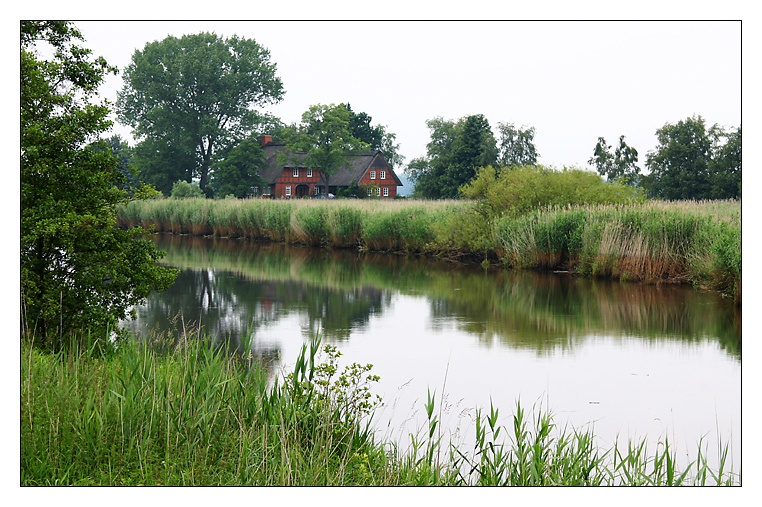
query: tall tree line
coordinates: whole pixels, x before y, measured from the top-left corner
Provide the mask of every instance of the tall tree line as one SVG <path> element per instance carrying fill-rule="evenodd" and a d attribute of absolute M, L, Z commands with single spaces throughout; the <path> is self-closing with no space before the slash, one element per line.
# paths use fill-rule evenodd
<path fill-rule="evenodd" d="M 637 150 L 627 145 L 622 136 L 614 154 L 603 137 L 599 138 L 589 163 L 610 181 L 616 181 L 642 187 L 649 197 L 671 200 L 729 199 L 740 197 L 742 168 L 741 127 L 727 129 L 715 124 L 708 128 L 704 119 L 700 116 L 686 118 L 674 124 L 667 123 L 656 131 L 658 145 L 646 155 L 645 167 L 649 170 L 647 174 L 640 174 Z"/>
<path fill-rule="evenodd" d="M 456 121 L 436 117 L 425 122 L 430 131 L 430 141 L 427 145 L 427 155 L 412 160 L 406 170 L 415 183 L 414 195 L 421 198 L 434 199 L 459 197 L 459 188 L 474 179 L 478 168 L 500 164 L 507 167 L 531 165 L 536 163 L 538 155 L 534 142 L 535 131 L 533 127 L 525 128 L 517 128 L 511 123 L 498 123 L 499 141 L 496 140 L 488 121 L 482 113 L 463 117 Z"/>

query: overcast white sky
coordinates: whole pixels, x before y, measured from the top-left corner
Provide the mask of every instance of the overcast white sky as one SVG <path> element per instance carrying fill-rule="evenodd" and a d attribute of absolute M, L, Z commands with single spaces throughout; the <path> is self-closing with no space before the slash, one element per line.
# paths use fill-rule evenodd
<path fill-rule="evenodd" d="M 148 42 L 208 30 L 226 38 L 234 34 L 254 39 L 269 50 L 286 92 L 281 103 L 267 109 L 287 123 L 295 122 L 310 105 L 347 102 L 396 134 L 405 161 L 425 155 L 429 134 L 425 121 L 440 115 L 448 120 L 479 113 L 486 115 L 496 135 L 498 121 L 535 127 L 540 162 L 558 167 L 577 165 L 585 168 L 600 135 L 613 147 L 621 134 L 639 153 L 639 165 L 643 167 L 646 153 L 656 146 L 655 131 L 666 123 L 674 123 L 693 115 L 701 115 L 709 125 L 739 126 L 741 122 L 741 22 L 594 21 L 494 22 L 480 21 L 378 22 L 154 21 L 75 21 L 86 40 L 85 45 L 122 70 L 128 65 L 135 50 L 142 50 Z M 103 96 L 113 101 L 122 85 L 122 76 L 111 78 L 101 89 Z M 113 131 L 127 137 L 130 129 L 117 125 Z"/>

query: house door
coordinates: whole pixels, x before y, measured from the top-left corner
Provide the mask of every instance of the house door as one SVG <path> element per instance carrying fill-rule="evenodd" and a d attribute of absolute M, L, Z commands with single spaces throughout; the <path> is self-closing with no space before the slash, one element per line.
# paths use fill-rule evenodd
<path fill-rule="evenodd" d="M 307 185 L 298 185 L 296 188 L 296 196 L 299 197 L 304 197 L 308 195 L 309 191 L 309 186 Z"/>

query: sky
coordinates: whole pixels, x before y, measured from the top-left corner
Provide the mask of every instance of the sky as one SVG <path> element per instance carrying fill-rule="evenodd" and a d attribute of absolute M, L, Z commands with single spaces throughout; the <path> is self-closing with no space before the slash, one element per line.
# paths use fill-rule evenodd
<path fill-rule="evenodd" d="M 395 135 L 405 162 L 425 155 L 430 134 L 425 121 L 438 116 L 452 120 L 475 114 L 484 114 L 498 138 L 498 123 L 512 123 L 517 127 L 533 127 L 540 163 L 560 168 L 573 166 L 587 168 L 598 138 L 603 136 L 612 148 L 621 136 L 639 152 L 639 166 L 643 168 L 647 153 L 657 145 L 656 129 L 700 114 L 708 125 L 741 126 L 741 83 L 742 57 L 741 21 L 343 21 L 73 21 L 85 38 L 84 45 L 123 71 L 136 51 L 157 40 L 207 31 L 226 38 L 235 35 L 253 39 L 268 50 L 286 91 L 281 103 L 264 108 L 287 123 L 298 122 L 302 113 L 314 104 L 349 103 L 355 112 L 365 112 Z M 124 83 L 121 76 L 111 76 L 101 88 L 101 95 L 113 102 Z M 131 140 L 129 127 L 116 125 L 113 132 Z"/>

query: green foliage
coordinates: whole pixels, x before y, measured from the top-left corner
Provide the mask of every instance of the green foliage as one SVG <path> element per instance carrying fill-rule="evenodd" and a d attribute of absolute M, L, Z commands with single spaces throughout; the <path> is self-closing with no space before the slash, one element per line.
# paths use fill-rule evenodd
<path fill-rule="evenodd" d="M 351 128 L 352 114 L 343 103 L 338 105 L 333 104 L 327 105 L 319 104 L 312 106 L 302 114 L 301 122 L 285 139 L 287 147 L 286 152 L 279 154 L 279 163 L 286 164 L 296 164 L 301 167 L 309 168 L 321 172 L 326 181 L 326 186 L 330 188 L 330 176 L 343 166 L 351 152 L 366 150 L 368 145 L 354 137 Z"/>
<path fill-rule="evenodd" d="M 225 196 L 231 194 L 238 198 L 244 198 L 255 194 L 254 187 L 263 188 L 265 183 L 259 176 L 259 169 L 264 161 L 264 152 L 257 137 L 249 137 L 233 148 L 220 160 L 213 165 L 210 184 L 216 196 Z"/>
<path fill-rule="evenodd" d="M 141 155 L 135 161 L 147 181 L 167 194 L 169 183 L 181 179 L 190 182 L 192 177 L 198 177 L 201 189 L 206 190 L 210 169 L 219 148 L 230 148 L 256 130 L 265 130 L 273 125 L 273 118 L 254 109 L 281 100 L 284 92 L 281 80 L 275 75 L 276 65 L 270 62 L 270 52 L 254 40 L 235 36 L 225 39 L 211 33 L 201 33 L 168 38 L 146 44 L 142 51 L 136 51 L 124 72 L 124 86 L 117 99 L 119 120 L 134 128 L 135 136 L 141 139 L 140 148 Z"/>
<path fill-rule="evenodd" d="M 406 170 L 415 183 L 414 196 L 427 199 L 458 198 L 458 188 L 472 179 L 478 167 L 495 164 L 497 157 L 496 143 L 487 119 L 482 114 L 465 117 L 456 122 L 437 117 L 426 122 L 431 134 L 431 140 L 427 145 L 427 157 L 413 159 Z"/>
<path fill-rule="evenodd" d="M 184 138 L 181 132 L 171 131 L 166 138 L 158 139 L 148 137 L 137 143 L 133 150 L 132 162 L 139 172 L 139 177 L 165 195 L 170 195 L 174 183 L 181 180 L 191 183 L 196 165 L 193 146 L 183 142 Z"/>
<path fill-rule="evenodd" d="M 127 202 L 126 177 L 112 151 L 105 142 L 93 142 L 110 127 L 107 105 L 90 103 L 105 74 L 116 71 L 101 58 L 90 61 L 90 51 L 73 43 L 82 37 L 75 28 L 65 22 L 21 22 L 21 272 L 22 322 L 42 342 L 53 348 L 63 346 L 67 333 L 79 333 L 88 329 L 105 341 L 109 331 L 115 331 L 119 320 L 128 317 L 132 307 L 140 302 L 153 290 L 163 290 L 174 281 L 175 271 L 154 265 L 162 255 L 156 249 L 143 229 L 121 230 L 115 228 L 117 205 Z M 47 41 L 55 46 L 56 52 L 52 61 L 41 60 L 34 45 L 38 41 Z"/>
<path fill-rule="evenodd" d="M 171 192 L 171 198 L 175 199 L 190 198 L 199 198 L 204 197 L 204 194 L 200 187 L 195 183 L 189 183 L 185 181 L 178 181 L 173 184 Z"/>
<path fill-rule="evenodd" d="M 728 134 L 716 124 L 707 131 L 705 121 L 702 116 L 688 118 L 673 125 L 668 123 L 656 132 L 659 143 L 655 150 L 648 153 L 646 164 L 651 173 L 643 178 L 643 185 L 649 196 L 671 200 L 688 199 L 736 198 L 741 194 L 741 128 Z"/>
<path fill-rule="evenodd" d="M 21 484 L 26 485 L 316 485 L 371 484 L 392 472 L 370 475 L 367 466 L 374 472 L 386 469 L 385 452 L 374 443 L 366 421 L 380 400 L 370 394 L 370 385 L 378 381 L 368 365 L 351 364 L 338 372 L 339 351 L 326 345 L 324 363 L 318 354 L 319 339 L 302 349 L 292 373 L 271 383 L 267 380 L 268 365 L 260 364 L 247 348 L 227 354 L 228 349 L 204 336 L 184 335 L 181 343 L 160 354 L 145 343 L 128 342 L 108 354 L 76 341 L 65 352 L 54 354 L 39 352 L 22 339 L 21 367 L 22 401 L 21 435 L 25 442 L 21 457 Z"/>
<path fill-rule="evenodd" d="M 500 134 L 498 163 L 501 167 L 522 166 L 533 165 L 537 163 L 538 153 L 533 141 L 535 135 L 535 131 L 534 127 L 516 129 L 513 123 L 498 123 L 498 129 Z"/>
<path fill-rule="evenodd" d="M 350 113 L 350 131 L 353 137 L 368 145 L 371 150 L 380 150 L 389 166 L 393 168 L 401 166 L 405 157 L 399 153 L 399 144 L 395 143 L 396 135 L 387 131 L 385 126 L 381 125 L 371 126 L 372 117 L 365 112 L 355 113 L 351 108 L 350 104 L 346 104 L 345 107 Z"/>
<path fill-rule="evenodd" d="M 349 186 L 345 187 L 341 187 L 337 189 L 337 197 L 342 197 L 362 199 L 369 197 L 367 187 L 362 187 L 357 185 L 357 183 L 353 181 Z"/>
<path fill-rule="evenodd" d="M 542 166 L 529 166 L 498 169 L 490 166 L 479 169 L 475 178 L 460 190 L 464 197 L 477 200 L 480 213 L 488 220 L 504 216 L 518 216 L 534 210 L 550 206 L 566 206 L 570 205 L 626 203 L 642 199 L 637 190 L 618 183 L 606 183 L 598 176 L 590 172 L 573 168 L 560 171 Z"/>
<path fill-rule="evenodd" d="M 727 199 L 740 198 L 741 192 L 742 145 L 741 140 L 741 126 L 734 131 L 727 132 L 716 125 L 710 131 L 710 136 L 712 140 L 712 159 L 709 166 L 711 187 L 710 192 L 710 199 Z"/>
<path fill-rule="evenodd" d="M 607 177 L 608 181 L 615 181 L 634 186 L 638 183 L 640 169 L 635 165 L 638 160 L 638 155 L 635 149 L 627 145 L 623 138 L 626 136 L 620 136 L 619 145 L 616 149 L 614 154 L 612 155 L 609 147 L 603 137 L 599 137 L 593 155 L 588 163 L 595 166 L 599 174 Z"/>

